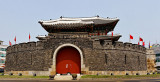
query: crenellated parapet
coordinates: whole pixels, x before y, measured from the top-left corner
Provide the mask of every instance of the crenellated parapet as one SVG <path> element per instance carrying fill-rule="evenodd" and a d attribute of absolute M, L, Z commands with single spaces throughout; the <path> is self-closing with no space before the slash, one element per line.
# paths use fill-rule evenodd
<path fill-rule="evenodd" d="M 118 49 L 122 50 L 126 47 L 128 46 L 124 46 L 123 42 L 117 41 L 116 41 L 113 43 L 114 47 L 113 49 Z"/>
<path fill-rule="evenodd" d="M 102 46 L 103 46 L 104 49 L 112 49 L 114 47 L 112 41 L 108 40 L 104 40 L 104 41 L 103 45 L 99 45 Z"/>
<path fill-rule="evenodd" d="M 142 46 L 137 44 L 133 44 L 128 42 L 122 43 L 124 42 L 118 41 L 113 42 L 110 40 L 104 40 L 102 41 L 98 40 L 94 40 L 93 43 L 93 49 L 98 49 L 113 50 L 118 50 L 131 51 L 143 53 L 146 53 L 146 48 Z"/>
<path fill-rule="evenodd" d="M 120 41 L 117 41 L 113 42 L 110 40 L 101 40 L 103 41 L 98 40 L 94 40 L 93 43 L 93 49 L 98 49 L 113 50 L 117 50 L 130 51 L 144 53 L 146 53 L 146 48 L 140 45 L 136 44 L 128 43 L 129 42 L 124 43 Z M 41 39 L 41 41 L 33 42 L 22 43 L 13 45 L 14 46 L 9 46 L 7 49 L 7 53 L 21 52 L 26 51 L 31 51 L 44 49 L 45 40 L 42 41 Z"/>
<path fill-rule="evenodd" d="M 44 41 L 39 41 L 35 42 L 30 42 L 17 44 L 10 46 L 7 48 L 7 52 L 8 54 L 11 53 L 21 52 L 25 51 L 29 51 L 40 50 L 44 48 Z"/>

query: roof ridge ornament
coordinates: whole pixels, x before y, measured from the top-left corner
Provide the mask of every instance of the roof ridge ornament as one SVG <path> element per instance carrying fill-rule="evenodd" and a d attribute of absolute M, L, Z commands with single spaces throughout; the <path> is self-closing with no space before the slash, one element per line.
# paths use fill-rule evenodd
<path fill-rule="evenodd" d="M 59 17 L 62 19 L 62 16 Z"/>
<path fill-rule="evenodd" d="M 95 16 L 98 17 L 99 17 L 99 15 Z"/>

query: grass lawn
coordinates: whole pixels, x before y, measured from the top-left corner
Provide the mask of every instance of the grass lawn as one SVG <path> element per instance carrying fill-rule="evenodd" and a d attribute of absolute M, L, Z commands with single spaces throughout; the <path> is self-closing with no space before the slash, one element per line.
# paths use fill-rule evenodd
<path fill-rule="evenodd" d="M 11 75 L 0 75 L 0 78 L 49 78 L 49 76 L 27 76 L 23 75 L 21 76 L 15 75 L 9 76 Z"/>
<path fill-rule="evenodd" d="M 123 79 L 132 78 L 143 78 L 152 77 L 150 78 L 154 77 L 157 78 L 155 77 L 160 77 L 160 74 L 153 74 L 155 75 L 152 74 L 150 75 L 112 75 L 114 76 L 108 75 L 97 75 L 99 76 L 95 75 L 84 75 L 80 78 L 123 78 L 121 79 L 125 78 Z"/>
<path fill-rule="evenodd" d="M 112 75 L 114 76 L 108 75 L 84 75 L 81 77 L 82 79 L 85 78 L 114 78 L 127 79 L 133 78 L 132 79 L 136 78 L 134 79 L 139 78 L 158 78 L 159 77 L 160 79 L 160 74 L 153 74 L 149 75 Z M 49 79 L 49 76 L 28 76 L 24 75 L 20 76 L 16 75 L 9 76 L 11 75 L 1 75 L 1 72 L 0 74 L 0 78 L 36 78 L 34 79 L 38 78 L 37 79 L 39 78 L 46 79 L 44 78 Z"/>

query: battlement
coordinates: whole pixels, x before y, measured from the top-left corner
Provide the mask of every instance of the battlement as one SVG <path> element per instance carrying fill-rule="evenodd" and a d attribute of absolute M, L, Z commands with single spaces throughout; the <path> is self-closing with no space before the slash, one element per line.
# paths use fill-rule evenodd
<path fill-rule="evenodd" d="M 116 50 L 114 49 L 118 50 L 116 49 L 121 50 L 128 50 L 137 52 L 146 53 L 146 48 L 142 46 L 137 44 L 133 44 L 128 42 L 122 43 L 124 42 L 118 41 L 113 42 L 110 40 L 101 40 L 103 41 L 98 40 L 94 40 L 93 43 L 93 48 L 96 49 L 106 49 L 113 50 L 111 49 Z"/>
<path fill-rule="evenodd" d="M 35 42 L 30 42 L 17 44 L 10 46 L 7 48 L 7 53 L 18 52 L 24 51 L 28 51 L 39 50 L 44 48 L 44 41 L 39 41 Z"/>
<path fill-rule="evenodd" d="M 146 48 L 140 45 L 136 44 L 128 43 L 129 42 L 122 43 L 124 42 L 118 41 L 113 42 L 110 40 L 94 40 L 93 43 L 93 49 L 99 49 L 112 50 L 116 50 L 131 51 L 143 53 L 146 53 Z M 44 46 L 45 40 L 40 40 L 42 41 L 32 42 L 23 43 L 12 45 L 14 46 L 9 46 L 7 49 L 7 53 L 17 52 L 26 51 L 31 51 L 44 49 Z"/>

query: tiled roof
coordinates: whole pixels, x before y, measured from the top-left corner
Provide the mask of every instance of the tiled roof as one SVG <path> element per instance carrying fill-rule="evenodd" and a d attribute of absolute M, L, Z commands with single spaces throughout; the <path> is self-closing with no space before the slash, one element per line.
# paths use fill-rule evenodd
<path fill-rule="evenodd" d="M 79 25 L 92 24 L 96 24 L 94 25 L 99 24 L 104 24 L 113 22 L 118 21 L 120 20 L 117 18 L 109 18 L 95 17 L 90 17 L 86 18 L 62 18 L 55 20 L 50 20 L 46 21 L 42 20 L 38 22 L 42 25 L 57 25 L 55 26 L 62 25 L 69 25 L 70 26 L 75 25 Z"/>

